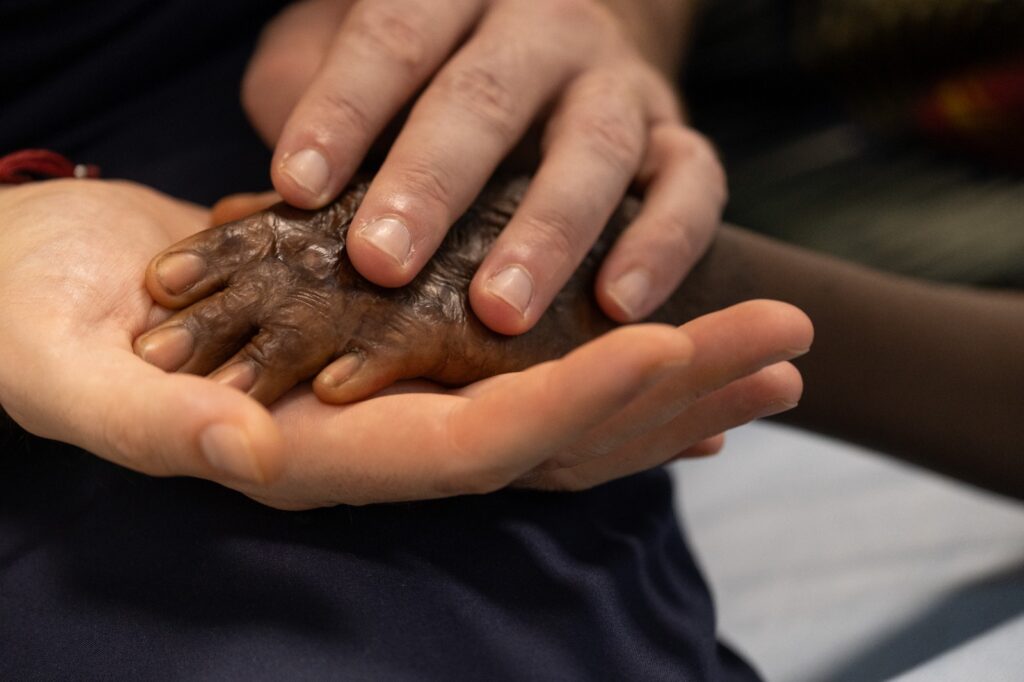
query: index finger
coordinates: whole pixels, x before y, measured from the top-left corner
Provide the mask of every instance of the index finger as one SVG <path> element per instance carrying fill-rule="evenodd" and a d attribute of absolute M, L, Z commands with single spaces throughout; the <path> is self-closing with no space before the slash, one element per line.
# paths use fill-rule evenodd
<path fill-rule="evenodd" d="M 303 208 L 319 208 L 337 194 L 349 180 L 377 136 L 420 86 L 438 68 L 483 9 L 483 0 L 364 0 L 356 4 L 346 18 L 317 75 L 288 118 L 277 145 L 271 171 L 275 188 L 290 204 Z"/>

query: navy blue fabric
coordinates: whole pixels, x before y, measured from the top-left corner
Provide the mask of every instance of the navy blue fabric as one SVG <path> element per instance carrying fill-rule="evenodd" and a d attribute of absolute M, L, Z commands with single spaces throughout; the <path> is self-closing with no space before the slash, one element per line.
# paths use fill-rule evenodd
<path fill-rule="evenodd" d="M 174 678 L 179 679 L 543 679 L 756 680 L 750 669 L 716 641 L 711 599 L 675 521 L 669 477 L 660 470 L 577 494 L 544 494 L 519 491 L 428 502 L 288 513 L 271 510 L 210 483 L 184 479 L 153 479 L 115 467 L 76 449 L 36 438 L 8 425 L 0 437 L 0 679 Z M 0 112 L 0 152 L 27 146 L 54 147 L 82 162 L 100 163 L 107 176 L 132 178 L 194 201 L 209 201 L 227 192 L 265 187 L 268 155 L 245 124 L 237 102 L 238 80 L 258 29 L 277 3 L 137 2 L 0 2 L 0 47 L 17 58 L 0 60 L 5 100 Z"/>
<path fill-rule="evenodd" d="M 191 480 L 158 480 L 125 471 L 74 450 L 19 436 L 17 444 L 5 443 L 0 497 L 0 679 L 48 678 L 443 679 L 748 679 L 725 674 L 733 659 L 714 642 L 712 605 L 673 518 L 669 481 L 661 471 L 634 477 L 578 495 L 517 492 L 442 501 L 287 513 L 267 509 L 212 484 Z"/>

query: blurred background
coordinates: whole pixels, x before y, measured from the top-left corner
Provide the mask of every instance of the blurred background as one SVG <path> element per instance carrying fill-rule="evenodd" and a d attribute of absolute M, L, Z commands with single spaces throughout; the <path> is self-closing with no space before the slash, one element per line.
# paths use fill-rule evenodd
<path fill-rule="evenodd" d="M 1014 0 L 718 0 L 707 2 L 682 88 L 695 126 L 715 140 L 730 177 L 729 222 L 889 271 L 940 281 L 1019 288 L 1024 282 L 1024 2 Z M 768 680 L 1024 680 L 1024 506 L 885 459 L 883 455 L 774 424 L 757 423 L 731 433 L 722 456 L 673 466 L 683 519 L 717 597 L 721 636 L 749 656 Z"/>

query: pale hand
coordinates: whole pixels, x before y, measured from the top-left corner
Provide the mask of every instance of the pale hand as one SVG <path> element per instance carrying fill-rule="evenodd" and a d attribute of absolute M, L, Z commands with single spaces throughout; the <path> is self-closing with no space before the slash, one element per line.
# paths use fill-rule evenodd
<path fill-rule="evenodd" d="M 290 509 L 426 498 L 491 491 L 513 484 L 549 489 L 581 489 L 657 465 L 683 454 L 706 454 L 720 447 L 719 433 L 753 418 L 792 407 L 800 395 L 800 376 L 787 361 L 811 343 L 807 318 L 788 305 L 755 301 L 695 320 L 679 330 L 654 324 L 620 329 L 559 360 L 455 390 L 410 382 L 367 401 L 340 408 L 319 403 L 308 387 L 299 387 L 268 411 L 236 390 L 195 376 L 167 374 L 143 362 L 132 351 L 131 340 L 168 313 L 152 304 L 143 287 L 142 274 L 152 255 L 209 224 L 207 211 L 133 184 L 73 180 L 41 183 L 0 192 L 0 218 L 4 227 L 4 248 L 0 253 L 0 348 L 0 403 L 16 422 L 37 435 L 75 444 L 123 466 L 156 476 L 188 475 L 214 480 L 270 505 Z"/>
<path fill-rule="evenodd" d="M 469 292 L 474 311 L 485 324 L 503 334 L 518 334 L 532 328 L 587 253 L 630 185 L 642 189 L 645 207 L 608 256 L 597 279 L 595 295 L 605 312 L 620 323 L 643 319 L 663 303 L 705 251 L 719 223 L 726 194 L 724 175 L 710 144 L 685 124 L 673 86 L 648 52 L 678 42 L 671 35 L 684 33 L 680 2 L 572 0 L 309 0 L 293 3 L 267 27 L 250 64 L 243 87 L 243 101 L 252 122 L 275 151 L 271 174 L 275 188 L 290 204 L 319 209 L 343 189 L 387 123 L 406 106 L 412 109 L 354 220 L 348 247 L 353 264 L 367 279 L 388 287 L 409 283 L 436 250 L 448 230 L 479 193 L 498 165 L 530 130 L 539 136 L 541 162 L 523 203 L 477 272 Z"/>

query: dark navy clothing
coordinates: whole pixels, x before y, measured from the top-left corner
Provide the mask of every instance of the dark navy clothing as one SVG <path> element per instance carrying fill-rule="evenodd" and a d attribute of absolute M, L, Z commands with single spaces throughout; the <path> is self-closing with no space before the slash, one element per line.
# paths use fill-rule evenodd
<path fill-rule="evenodd" d="M 757 676 L 716 640 L 712 601 L 675 520 L 670 482 L 663 471 L 649 472 L 578 494 L 546 494 L 516 491 L 438 501 L 288 513 L 271 510 L 206 481 L 153 479 L 114 466 L 81 451 L 6 428 L 0 438 L 0 679 L 60 678 L 309 679 L 515 679 L 746 680 Z M 238 106 L 238 80 L 259 28 L 280 4 L 272 2 L 41 2 L 0 0 L 1 154 L 22 147 L 49 147 L 80 162 L 99 163 L 107 177 L 131 178 L 181 197 L 208 202 L 228 192 L 266 188 L 269 155 L 249 129 Z"/>
<path fill-rule="evenodd" d="M 0 496 L 0 678 L 372 679 L 387 680 L 459 679 L 658 680 L 749 679 L 728 674 L 736 660 L 715 644 L 712 605 L 673 518 L 669 480 L 660 472 L 637 476 L 578 495 L 517 492 L 442 501 L 287 513 L 264 508 L 237 494 L 202 481 L 152 479 L 112 466 L 84 453 L 19 436 L 15 444 L 5 443 Z"/>

